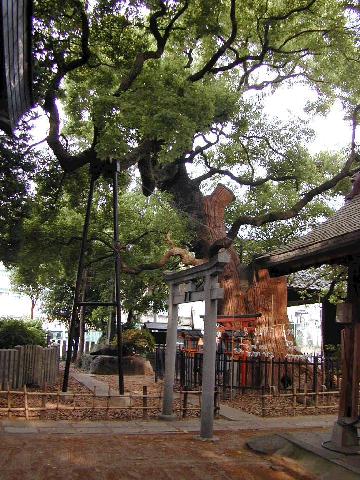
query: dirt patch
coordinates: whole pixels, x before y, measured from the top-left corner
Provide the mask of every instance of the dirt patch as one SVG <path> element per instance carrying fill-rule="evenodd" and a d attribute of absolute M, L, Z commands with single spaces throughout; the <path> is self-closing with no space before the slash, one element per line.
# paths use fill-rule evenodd
<path fill-rule="evenodd" d="M 260 392 L 255 390 L 248 390 L 243 393 L 238 393 L 231 399 L 225 399 L 221 400 L 222 404 L 259 416 L 270 417 L 286 416 L 305 415 L 312 415 L 337 414 L 338 410 L 338 394 L 328 395 L 324 398 L 319 397 L 316 407 L 314 403 L 313 397 L 308 397 L 305 404 L 303 396 L 299 396 L 295 404 L 292 396 L 276 395 L 271 396 L 267 395 L 263 398 Z"/>
<path fill-rule="evenodd" d="M 152 479 L 171 480 L 175 479 L 186 480 L 264 480 L 315 480 L 313 476 L 297 464 L 262 455 L 254 454 L 245 446 L 245 442 L 254 434 L 250 432 L 219 432 L 219 442 L 203 442 L 190 434 L 168 434 L 126 435 L 122 434 L 104 435 L 78 435 L 64 436 L 47 434 L 3 435 L 0 450 L 1 480 L 11 480 L 20 478 L 24 480 L 59 480 L 65 478 L 95 480 L 135 480 Z"/>

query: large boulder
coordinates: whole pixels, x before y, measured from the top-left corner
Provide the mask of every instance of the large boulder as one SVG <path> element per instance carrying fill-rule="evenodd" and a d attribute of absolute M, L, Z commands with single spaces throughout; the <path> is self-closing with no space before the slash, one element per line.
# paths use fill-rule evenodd
<path fill-rule="evenodd" d="M 150 362 L 145 358 L 138 355 L 123 357 L 123 367 L 125 375 L 152 375 L 154 372 Z"/>
<path fill-rule="evenodd" d="M 117 373 L 118 369 L 118 364 L 117 357 L 108 355 L 99 355 L 94 357 L 90 365 L 90 374 L 108 375 L 112 375 Z"/>
<path fill-rule="evenodd" d="M 94 357 L 89 354 L 83 354 L 81 357 L 80 364 L 80 368 L 86 371 L 88 371 L 90 370 L 90 366 L 92 362 L 94 359 Z"/>
<path fill-rule="evenodd" d="M 90 352 L 90 355 L 95 356 L 101 355 L 106 356 L 116 356 L 117 354 L 117 348 L 107 345 L 95 345 L 94 349 Z"/>
<path fill-rule="evenodd" d="M 123 358 L 123 371 L 124 375 L 153 375 L 153 369 L 149 361 L 144 358 L 140 356 L 128 356 Z M 94 374 L 105 375 L 113 375 L 118 373 L 118 360 L 116 356 L 104 355 L 98 355 L 92 360 L 90 367 L 90 373 Z"/>

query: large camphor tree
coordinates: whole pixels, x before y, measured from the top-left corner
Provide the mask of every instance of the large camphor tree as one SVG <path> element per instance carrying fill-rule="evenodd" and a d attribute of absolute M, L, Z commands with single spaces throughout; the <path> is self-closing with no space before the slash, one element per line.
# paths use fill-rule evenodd
<path fill-rule="evenodd" d="M 341 98 L 351 117 L 358 100 L 359 55 L 358 46 L 359 9 L 356 1 L 322 0 L 266 0 L 250 1 L 224 0 L 82 1 L 78 0 L 46 1 L 35 1 L 34 46 L 37 64 L 36 87 L 39 103 L 49 118 L 48 146 L 65 172 L 70 173 L 90 164 L 91 172 L 104 171 L 108 163 L 119 159 L 122 171 L 127 171 L 141 186 L 144 195 L 151 196 L 155 191 L 170 193 L 173 205 L 187 218 L 193 241 L 188 246 L 198 259 L 206 260 L 222 248 L 228 249 L 232 258 L 221 279 L 225 292 L 220 314 L 253 313 L 262 306 L 256 303 L 256 286 L 247 294 L 248 280 L 242 272 L 239 250 L 250 229 L 279 221 L 280 229 L 299 232 L 309 219 L 316 219 L 327 211 L 327 200 L 348 176 L 359 169 L 354 140 L 351 153 L 344 158 L 326 153 L 311 156 L 306 147 L 311 138 L 311 132 L 302 120 L 283 123 L 265 113 L 262 96 L 274 92 L 284 84 L 302 83 L 317 92 L 316 100 L 308 108 L 308 113 L 325 110 L 336 97 Z M 269 284 L 265 274 L 261 280 Z"/>

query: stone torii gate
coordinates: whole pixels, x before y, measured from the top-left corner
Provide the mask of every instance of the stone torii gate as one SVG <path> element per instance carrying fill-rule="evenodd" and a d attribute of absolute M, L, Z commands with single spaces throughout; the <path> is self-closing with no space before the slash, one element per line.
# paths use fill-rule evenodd
<path fill-rule="evenodd" d="M 179 272 L 165 274 L 165 279 L 170 286 L 169 299 L 169 315 L 166 342 L 164 387 L 163 405 L 161 419 L 173 419 L 173 391 L 175 370 L 178 312 L 179 304 L 205 300 L 204 333 L 204 346 L 201 405 L 201 420 L 200 437 L 206 439 L 211 439 L 213 435 L 214 407 L 215 374 L 216 352 L 216 338 L 217 304 L 218 300 L 223 298 L 224 293 L 218 282 L 218 277 L 230 259 L 229 254 L 224 251 L 219 253 L 207 263 Z"/>

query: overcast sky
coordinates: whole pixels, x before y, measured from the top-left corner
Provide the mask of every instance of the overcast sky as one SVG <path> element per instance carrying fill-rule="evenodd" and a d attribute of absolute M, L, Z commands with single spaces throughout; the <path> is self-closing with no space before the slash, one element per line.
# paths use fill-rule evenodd
<path fill-rule="evenodd" d="M 325 116 L 318 115 L 310 122 L 310 126 L 315 130 L 315 136 L 313 144 L 308 145 L 311 153 L 316 153 L 322 150 L 337 150 L 350 145 L 352 132 L 351 127 L 351 122 L 344 120 L 345 113 L 342 109 L 340 101 L 336 101 L 330 112 Z M 277 116 L 284 121 L 294 115 L 299 116 L 304 116 L 303 110 L 308 100 L 312 101 L 316 99 L 316 93 L 301 85 L 295 85 L 290 88 L 286 87 L 280 88 L 273 94 L 266 99 L 266 112 Z"/>

